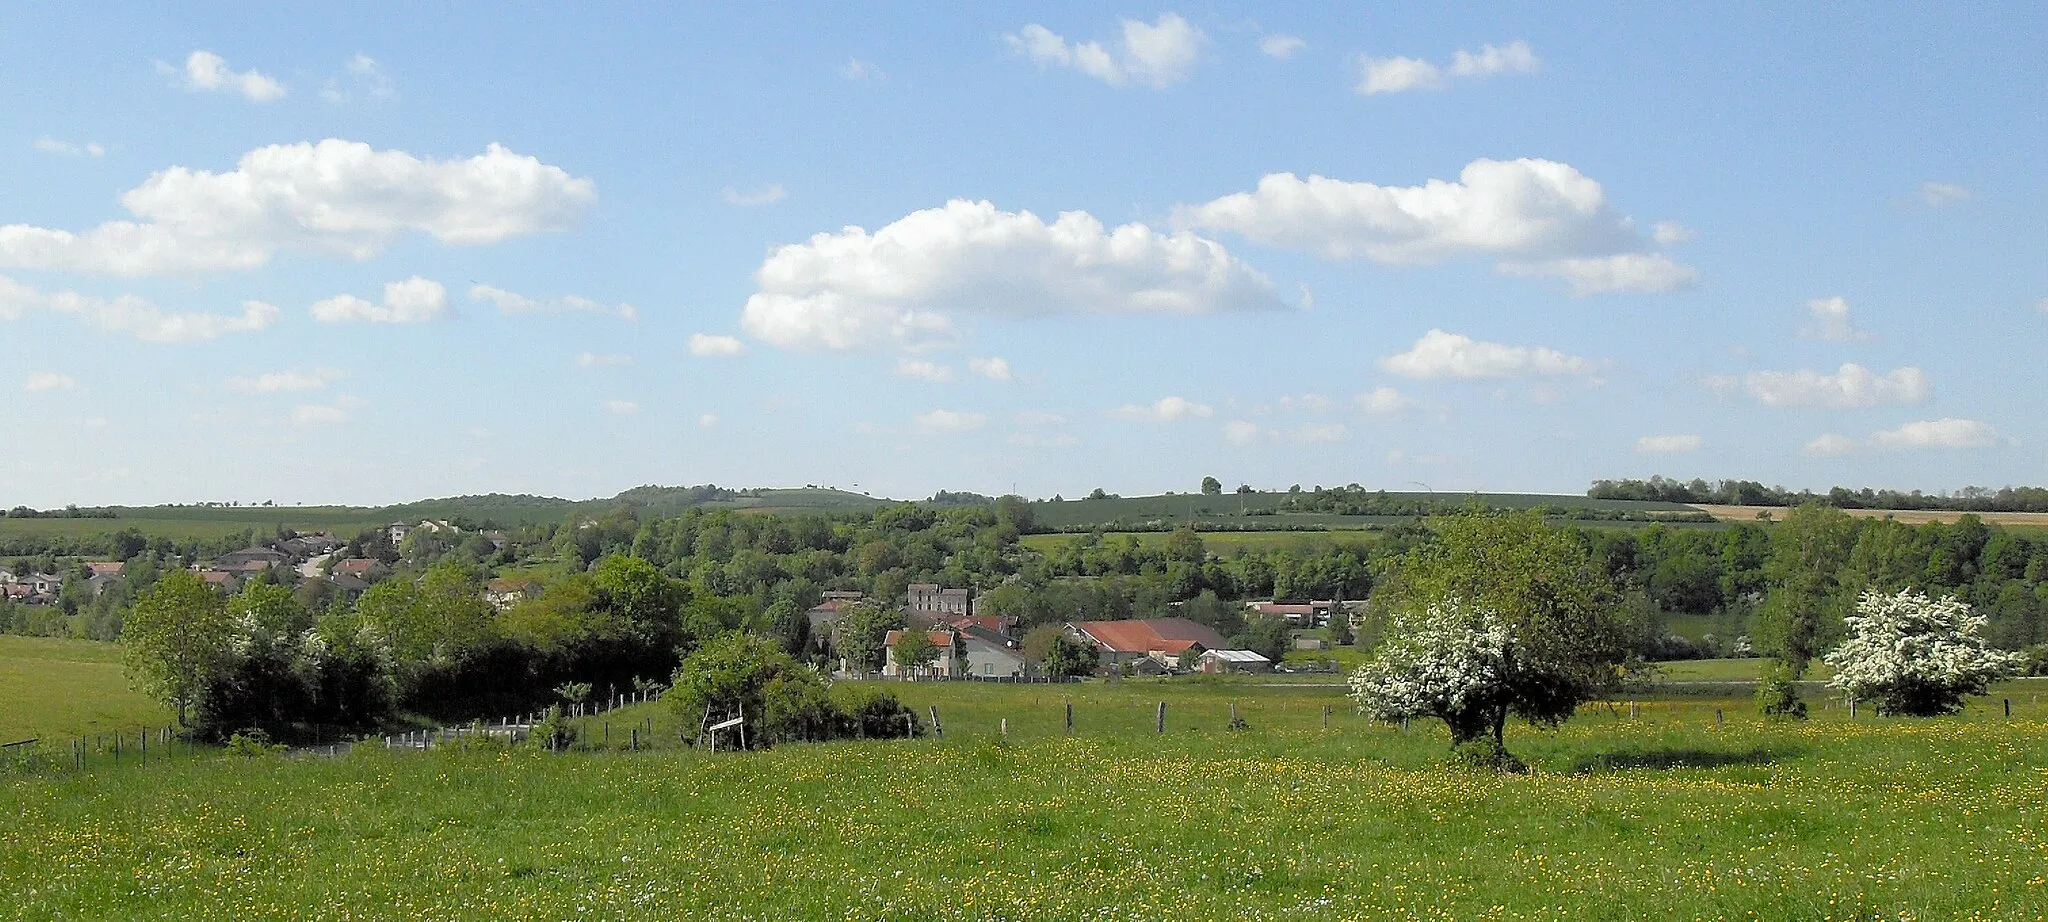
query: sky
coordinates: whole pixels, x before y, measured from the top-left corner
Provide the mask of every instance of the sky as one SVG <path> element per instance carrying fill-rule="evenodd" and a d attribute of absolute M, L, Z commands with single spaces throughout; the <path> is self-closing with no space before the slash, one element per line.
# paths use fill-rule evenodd
<path fill-rule="evenodd" d="M 369 504 L 492 492 L 605 497 L 637 484 L 827 485 L 910 499 L 943 489 L 1038 496 L 1194 490 L 1204 475 L 1266 489 L 1354 483 L 1391 490 L 1581 492 L 1593 478 L 1667 476 L 1935 490 L 2048 482 L 2048 104 L 2048 6 L 1359 5 L 842 4 L 452 5 L 26 5 L 0 7 L 0 506 L 218 501 Z"/>

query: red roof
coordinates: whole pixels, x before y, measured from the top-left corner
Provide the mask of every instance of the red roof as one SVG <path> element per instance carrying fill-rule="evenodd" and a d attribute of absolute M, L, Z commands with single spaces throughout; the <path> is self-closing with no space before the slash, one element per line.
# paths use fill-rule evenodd
<path fill-rule="evenodd" d="M 943 650 L 952 648 L 954 641 L 954 633 L 949 631 L 926 631 L 927 637 L 933 645 Z M 908 632 L 900 630 L 892 630 L 887 633 L 885 640 L 885 645 L 892 648 L 896 646 L 903 635 Z"/>
<path fill-rule="evenodd" d="M 86 562 L 85 565 L 94 576 L 104 575 L 118 575 L 124 572 L 125 564 L 121 562 Z"/>
<path fill-rule="evenodd" d="M 1211 649 L 1222 648 L 1226 642 L 1213 628 L 1182 618 L 1161 618 L 1106 621 L 1075 622 L 1074 627 L 1112 652 L 1141 655 L 1156 651 L 1179 653 L 1198 645 Z"/>
<path fill-rule="evenodd" d="M 958 616 L 946 619 L 946 623 L 957 629 L 963 629 L 972 626 L 1007 636 L 1015 619 L 1004 616 L 976 615 L 978 616 Z"/>

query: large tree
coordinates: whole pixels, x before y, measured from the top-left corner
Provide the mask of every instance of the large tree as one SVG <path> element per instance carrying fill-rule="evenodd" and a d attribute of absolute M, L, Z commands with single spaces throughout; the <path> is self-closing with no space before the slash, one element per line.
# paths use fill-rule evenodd
<path fill-rule="evenodd" d="M 1488 739 L 1501 757 L 1505 723 L 1512 714 L 1534 723 L 1553 725 L 1569 718 L 1580 704 L 1608 693 L 1619 683 L 1629 635 L 1610 585 L 1580 543 L 1532 513 L 1508 515 L 1475 514 L 1429 520 L 1430 537 L 1399 560 L 1387 594 L 1396 614 L 1381 651 L 1353 676 L 1354 695 L 1363 708 L 1383 719 L 1439 718 L 1450 728 L 1454 746 Z"/>
<path fill-rule="evenodd" d="M 887 632 L 904 627 L 904 618 L 900 611 L 864 601 L 850 604 L 842 608 L 835 629 L 835 647 L 846 660 L 850 671 L 878 671 L 884 663 Z"/>
<path fill-rule="evenodd" d="M 182 569 L 170 571 L 138 599 L 122 626 L 126 669 L 133 683 L 174 707 L 180 726 L 192 726 L 193 709 L 230 661 L 229 641 L 235 630 L 227 601 L 194 573 Z"/>
<path fill-rule="evenodd" d="M 1893 594 L 1866 592 L 1846 620 L 1850 636 L 1824 659 L 1836 672 L 1830 684 L 1857 699 L 1876 700 L 1881 713 L 1914 716 L 1930 716 L 1957 712 L 1968 695 L 1983 694 L 1990 682 L 2017 674 L 2023 661 L 2020 655 L 1989 649 L 1980 633 L 1987 619 L 1962 600 L 1950 597 L 1934 599 L 1910 589 Z"/>

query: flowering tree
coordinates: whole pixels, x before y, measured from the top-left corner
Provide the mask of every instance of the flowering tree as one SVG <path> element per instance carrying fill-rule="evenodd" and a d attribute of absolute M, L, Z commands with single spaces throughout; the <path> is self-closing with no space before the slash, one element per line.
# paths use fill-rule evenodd
<path fill-rule="evenodd" d="M 1513 695 L 1515 642 L 1506 625 L 1496 616 L 1455 599 L 1432 605 L 1419 615 L 1397 617 L 1391 626 L 1392 639 L 1382 645 L 1373 658 L 1350 677 L 1351 695 L 1365 712 L 1376 719 L 1392 721 L 1414 718 L 1442 718 L 1450 729 L 1454 746 L 1481 739 L 1503 724 Z"/>
<path fill-rule="evenodd" d="M 1987 619 L 1961 600 L 1950 597 L 1932 599 L 1922 593 L 1902 589 L 1898 594 L 1863 593 L 1853 614 L 1845 618 L 1850 637 L 1823 659 L 1836 671 L 1830 685 L 1858 699 L 1878 701 L 1880 713 L 1929 717 L 1959 711 L 1966 696 L 1983 693 L 1991 681 L 2018 674 L 2021 656 L 1987 648 L 1980 634 Z"/>

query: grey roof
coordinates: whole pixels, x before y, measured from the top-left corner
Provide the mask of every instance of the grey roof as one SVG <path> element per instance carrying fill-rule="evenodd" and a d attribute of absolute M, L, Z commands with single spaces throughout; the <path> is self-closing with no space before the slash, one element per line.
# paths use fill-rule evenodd
<path fill-rule="evenodd" d="M 1243 663 L 1271 663 L 1268 658 L 1256 652 L 1247 650 L 1211 650 L 1203 655 L 1212 656 L 1228 662 Z"/>

